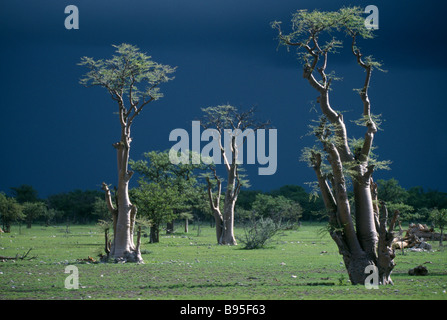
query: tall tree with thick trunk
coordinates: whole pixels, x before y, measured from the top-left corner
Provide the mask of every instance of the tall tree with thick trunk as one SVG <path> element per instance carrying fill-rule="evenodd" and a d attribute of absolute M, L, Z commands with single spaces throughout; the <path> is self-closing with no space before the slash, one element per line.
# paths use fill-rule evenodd
<path fill-rule="evenodd" d="M 121 129 L 120 140 L 113 145 L 117 152 L 118 185 L 114 202 L 107 183 L 102 183 L 108 208 L 112 216 L 114 230 L 112 246 L 110 255 L 117 260 L 136 262 L 143 262 L 139 248 L 139 243 L 134 244 L 133 237 L 137 207 L 129 200 L 129 182 L 133 174 L 128 168 L 130 145 L 132 140 L 131 135 L 131 127 L 135 119 L 141 112 L 145 106 L 163 96 L 159 90 L 159 85 L 172 79 L 168 75 L 174 72 L 175 68 L 152 61 L 151 57 L 141 52 L 137 47 L 127 44 L 115 46 L 117 52 L 111 59 L 103 60 L 97 60 L 87 57 L 83 57 L 79 65 L 87 67 L 88 71 L 80 81 L 84 86 L 99 86 L 105 88 L 118 106 L 118 118 Z"/>
<path fill-rule="evenodd" d="M 201 110 L 206 114 L 201 124 L 205 129 L 214 129 L 217 136 L 217 140 L 221 157 L 227 172 L 226 188 L 224 198 L 223 213 L 221 212 L 220 203 L 222 187 L 222 180 L 217 174 L 215 167 L 212 164 L 210 167 L 213 173 L 213 177 L 207 177 L 208 191 L 210 206 L 215 218 L 217 240 L 219 244 L 233 245 L 237 245 L 234 232 L 234 214 L 235 206 L 241 187 L 247 182 L 242 179 L 240 164 L 242 164 L 240 160 L 243 154 L 243 147 L 247 140 L 249 134 L 255 135 L 256 130 L 266 128 L 269 124 L 269 122 L 262 123 L 254 119 L 255 109 L 252 108 L 247 111 L 239 111 L 234 107 L 230 105 L 221 105 L 214 107 L 209 107 Z M 213 181 L 217 186 L 217 193 L 213 195 Z M 222 137 L 224 141 L 222 144 Z"/>
<path fill-rule="evenodd" d="M 336 12 L 327 12 L 299 10 L 292 17 L 292 31 L 289 35 L 283 33 L 280 22 L 273 22 L 271 26 L 278 31 L 280 44 L 297 48 L 303 63 L 303 76 L 318 94 L 317 102 L 322 114 L 318 124 L 312 131 L 323 148 L 306 149 L 304 155 L 315 171 L 319 188 L 329 216 L 330 233 L 344 259 L 352 284 L 363 284 L 369 273 L 364 271 L 370 265 L 375 266 L 382 284 L 392 283 L 390 275 L 394 265 L 394 252 L 391 247 L 392 233 L 396 219 L 396 214 L 387 228 L 388 214 L 384 201 L 379 203 L 377 196 L 377 187 L 372 178 L 373 171 L 385 163 L 376 161 L 371 153 L 373 146 L 373 139 L 378 129 L 377 118 L 371 112 L 371 104 L 368 92 L 373 70 L 380 69 L 381 65 L 373 60 L 371 56 L 365 57 L 357 45 L 358 39 L 373 38 L 372 31 L 365 26 L 363 11 L 359 7 L 341 9 Z M 342 46 L 342 41 L 335 39 L 333 35 L 343 33 L 349 39 L 350 49 L 356 62 L 365 73 L 363 85 L 358 91 L 362 105 L 362 118 L 357 122 L 366 128 L 364 139 L 349 141 L 346 127 L 342 114 L 333 109 L 330 103 L 331 83 L 336 79 L 333 73 L 327 73 L 328 59 L 329 55 Z M 352 209 L 348 196 L 348 179 L 352 182 L 354 205 Z M 352 217 L 355 212 L 355 223 Z"/>

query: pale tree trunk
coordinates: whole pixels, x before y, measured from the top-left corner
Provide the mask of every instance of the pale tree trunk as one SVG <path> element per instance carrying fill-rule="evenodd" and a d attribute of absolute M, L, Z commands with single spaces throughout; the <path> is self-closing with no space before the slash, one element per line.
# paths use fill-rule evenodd
<path fill-rule="evenodd" d="M 223 230 L 223 220 L 222 215 L 219 208 L 216 209 L 214 208 L 212 209 L 215 220 L 216 234 L 217 243 L 220 244 L 222 244 L 222 237 L 224 233 Z"/>
<path fill-rule="evenodd" d="M 237 164 L 233 163 L 230 165 L 230 169 L 228 173 L 228 183 L 224 201 L 223 224 L 223 232 L 221 244 L 232 245 L 237 245 L 234 232 L 234 216 L 235 206 L 239 190 L 237 179 Z"/>
<path fill-rule="evenodd" d="M 241 148 L 241 156 L 243 152 L 243 146 L 247 140 L 247 136 L 257 130 L 268 126 L 270 122 L 262 123 L 253 120 L 254 108 L 244 112 L 239 112 L 232 106 L 227 105 L 214 108 L 208 108 L 204 110 L 208 116 L 203 127 L 215 127 L 218 135 L 217 139 L 224 165 L 227 171 L 227 184 L 222 215 L 219 205 L 221 193 L 221 182 L 216 173 L 214 167 L 209 167 L 213 171 L 215 180 L 218 184 L 218 190 L 216 198 L 213 200 L 211 189 L 212 185 L 208 178 L 208 190 L 211 208 L 214 214 L 216 222 L 216 231 L 219 244 L 234 245 L 238 245 L 234 233 L 235 207 L 236 201 L 243 183 L 240 173 L 238 161 L 241 162 L 238 155 L 238 148 Z M 224 145 L 222 145 L 222 135 L 224 135 Z M 228 141 L 231 145 L 226 145 Z"/>
<path fill-rule="evenodd" d="M 220 207 L 220 202 L 222 187 L 221 181 L 217 174 L 215 169 L 211 168 L 214 174 L 214 178 L 217 183 L 217 190 L 216 195 L 213 195 L 212 188 L 212 184 L 209 178 L 207 178 L 208 188 L 208 196 L 211 210 L 212 210 L 215 219 L 216 235 L 217 240 L 218 244 L 236 245 L 237 243 L 234 234 L 234 208 L 236 200 L 231 191 L 231 181 L 229 181 L 224 202 L 224 209 L 222 215 Z"/>
<path fill-rule="evenodd" d="M 305 66 L 303 76 L 320 94 L 317 100 L 324 117 L 316 134 L 318 138 L 322 143 L 331 167 L 331 175 L 323 174 L 321 170 L 321 154 L 313 152 L 311 158 L 312 165 L 316 173 L 321 193 L 327 210 L 329 214 L 331 229 L 330 234 L 337 245 L 342 256 L 352 284 L 364 284 L 366 277 L 370 274 L 365 272 L 368 266 L 373 265 L 378 268 L 380 283 L 385 284 L 392 283 L 390 275 L 394 265 L 394 252 L 391 247 L 392 235 L 396 214 L 387 231 L 386 223 L 387 212 L 385 204 L 381 203 L 380 218 L 377 202 L 373 201 L 375 195 L 373 182 L 371 177 L 375 167 L 369 164 L 369 157 L 373 139 L 377 129 L 371 117 L 368 90 L 372 68 L 362 61 L 360 52 L 355 47 L 355 36 L 353 36 L 352 50 L 357 59 L 358 64 L 367 71 L 364 85 L 360 92 L 360 96 L 363 103 L 363 114 L 367 130 L 362 148 L 354 153 L 349 149 L 346 128 L 342 115 L 331 108 L 329 100 L 329 92 L 330 80 L 325 73 L 328 52 L 320 49 L 317 43 L 317 39 L 313 37 L 314 47 L 301 44 L 315 60 Z M 355 228 L 352 219 L 352 211 L 348 199 L 348 192 L 344 171 L 345 167 L 350 169 L 352 181 L 354 198 Z M 322 67 L 316 68 L 320 54 L 324 59 Z M 313 75 L 313 71 L 318 71 L 322 81 L 317 81 Z M 332 126 L 328 128 L 326 121 L 330 122 Z"/>
<path fill-rule="evenodd" d="M 208 196 L 211 210 L 212 210 L 215 221 L 216 233 L 217 243 L 220 244 L 222 243 L 223 229 L 223 217 L 221 213 L 220 207 L 221 187 L 221 181 L 217 175 L 215 168 L 211 168 L 214 174 L 214 177 L 217 183 L 217 191 L 215 196 L 213 196 L 212 188 L 212 184 L 209 178 L 207 176 L 208 190 Z"/>
<path fill-rule="evenodd" d="M 138 228 L 137 244 L 135 245 L 133 240 L 137 207 L 130 202 L 129 195 L 129 181 L 134 173 L 128 170 L 129 154 L 131 140 L 130 129 L 134 119 L 138 116 L 146 105 L 162 97 L 158 87 L 162 83 L 171 80 L 168 75 L 174 72 L 175 68 L 152 61 L 150 56 L 140 52 L 137 47 L 127 44 L 115 46 L 117 54 L 110 59 L 95 60 L 88 57 L 82 57 L 80 65 L 86 66 L 89 70 L 80 82 L 87 86 L 99 86 L 107 89 L 113 101 L 117 102 L 119 108 L 118 113 L 121 129 L 121 140 L 113 145 L 117 151 L 117 160 L 118 182 L 115 197 L 115 205 L 112 201 L 110 190 L 104 182 L 103 187 L 108 208 L 112 216 L 114 233 L 110 255 L 117 260 L 122 261 L 143 262 L 140 252 L 140 245 L 141 227 Z M 129 104 L 127 109 L 125 103 Z"/>
<path fill-rule="evenodd" d="M 131 121 L 124 121 L 124 109 L 123 104 L 120 104 L 121 134 L 121 141 L 113 145 L 117 151 L 118 189 L 117 187 L 116 203 L 116 209 L 112 202 L 110 191 L 105 183 L 103 183 L 103 188 L 108 206 L 114 220 L 114 234 L 110 256 L 116 260 L 134 262 L 143 262 L 139 248 L 141 244 L 138 242 L 136 246 L 133 240 L 135 223 L 135 219 L 137 211 L 137 207 L 129 200 L 129 182 L 134 172 L 128 170 L 129 153 L 131 140 L 130 135 L 130 129 Z M 138 236 L 138 241 L 141 239 Z"/>
<path fill-rule="evenodd" d="M 211 168 L 218 188 L 215 196 L 213 196 L 212 189 L 212 185 L 208 177 L 207 179 L 208 185 L 208 193 L 210 204 L 210 206 L 214 216 L 216 224 L 216 235 L 218 244 L 227 245 L 237 245 L 237 243 L 234 232 L 234 216 L 235 206 L 241 186 L 238 176 L 238 170 L 236 161 L 237 157 L 236 139 L 232 136 L 232 146 L 233 144 L 232 158 L 233 162 L 230 164 L 227 159 L 222 148 L 222 152 L 228 173 L 228 179 L 224 202 L 223 215 L 220 209 L 220 200 L 222 188 L 220 178 L 218 177 L 215 169 Z"/>
<path fill-rule="evenodd" d="M 228 199 L 230 200 L 225 199 L 224 211 L 223 218 L 223 234 L 221 244 L 232 245 L 237 245 L 237 242 L 235 238 L 234 229 L 234 211 L 236 199 Z"/>

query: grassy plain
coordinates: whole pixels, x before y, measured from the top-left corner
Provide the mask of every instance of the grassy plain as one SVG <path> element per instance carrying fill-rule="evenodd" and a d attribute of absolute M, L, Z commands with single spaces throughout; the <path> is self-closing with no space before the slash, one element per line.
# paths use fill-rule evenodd
<path fill-rule="evenodd" d="M 38 256 L 31 260 L 7 260 L 0 263 L 0 300 L 34 299 L 39 300 L 111 299 L 210 300 L 320 300 L 353 299 L 372 300 L 447 299 L 447 250 L 439 247 L 437 242 L 432 242 L 433 252 L 398 252 L 395 260 L 397 264 L 392 275 L 394 285 L 369 290 L 362 286 L 350 286 L 347 274 L 336 246 L 328 235 L 319 233 L 323 225 L 305 223 L 297 230 L 289 230 L 266 249 L 244 250 L 239 246 L 216 246 L 214 229 L 202 225 L 200 235 L 193 226 L 188 234 L 179 232 L 172 235 L 161 235 L 159 244 L 148 244 L 146 238 L 142 238 L 143 264 L 86 263 L 77 261 L 91 256 L 96 259 L 103 247 L 103 234 L 94 225 L 74 226 L 55 226 L 45 227 L 34 225 L 31 229 L 15 226 L 10 234 L 0 234 L 0 256 L 14 256 L 33 248 L 28 256 Z M 79 271 L 79 289 L 65 289 L 65 278 L 70 275 L 64 272 L 67 265 L 75 265 Z M 422 264 L 430 270 L 427 276 L 409 276 L 407 270 Z M 237 229 L 236 234 L 242 235 L 243 229 Z"/>

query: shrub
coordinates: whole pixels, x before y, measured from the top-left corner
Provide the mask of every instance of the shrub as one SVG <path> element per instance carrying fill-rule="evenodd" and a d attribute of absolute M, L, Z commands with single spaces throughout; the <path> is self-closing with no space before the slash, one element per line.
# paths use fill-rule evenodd
<path fill-rule="evenodd" d="M 267 244 L 272 241 L 275 236 L 279 234 L 283 229 L 280 222 L 276 223 L 270 218 L 261 218 L 257 219 L 251 219 L 248 225 L 244 226 L 244 236 L 237 239 L 244 245 L 244 249 L 256 249 L 263 248 Z"/>

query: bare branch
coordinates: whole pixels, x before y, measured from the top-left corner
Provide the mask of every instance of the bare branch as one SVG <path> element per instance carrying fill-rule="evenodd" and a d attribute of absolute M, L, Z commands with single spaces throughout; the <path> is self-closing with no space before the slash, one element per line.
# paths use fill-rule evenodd
<path fill-rule="evenodd" d="M 109 211 L 112 215 L 117 213 L 117 209 L 113 206 L 112 198 L 111 197 L 111 193 L 107 184 L 103 182 L 102 184 L 102 188 L 105 192 L 105 198 L 107 205 Z"/>
<path fill-rule="evenodd" d="M 29 253 L 32 249 L 31 247 L 26 253 L 20 256 L 17 253 L 15 257 L 4 256 L 0 256 L 0 260 L 31 260 L 37 258 L 37 256 L 35 256 L 27 258 L 27 257 Z"/>
<path fill-rule="evenodd" d="M 335 215 L 337 211 L 337 207 L 335 199 L 329 187 L 327 180 L 323 175 L 321 171 L 321 165 L 322 161 L 320 153 L 316 153 L 312 151 L 312 156 L 311 158 L 312 166 L 316 174 L 318 182 L 324 203 L 326 208 L 329 213 L 333 213 Z"/>

